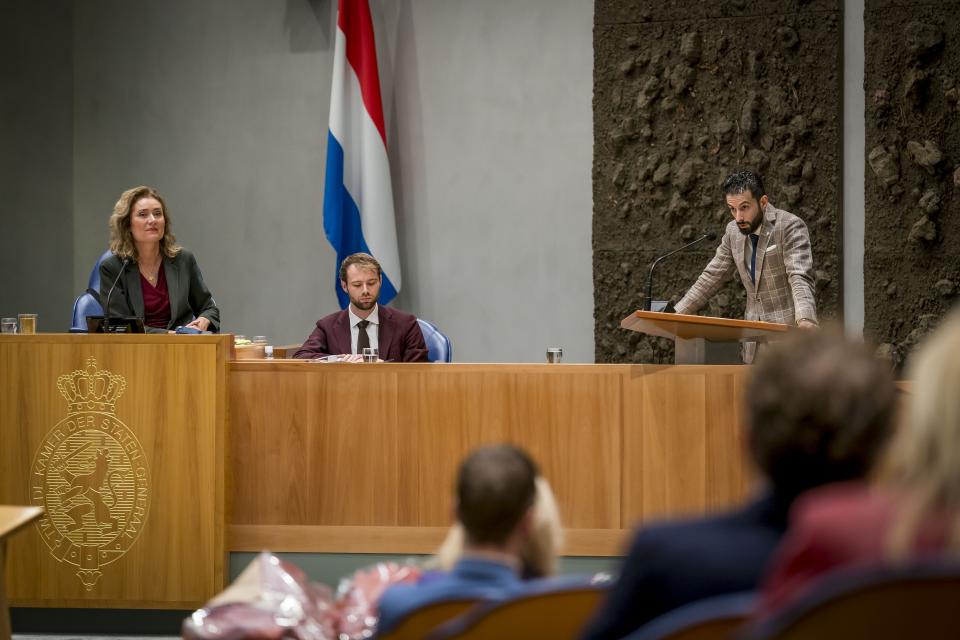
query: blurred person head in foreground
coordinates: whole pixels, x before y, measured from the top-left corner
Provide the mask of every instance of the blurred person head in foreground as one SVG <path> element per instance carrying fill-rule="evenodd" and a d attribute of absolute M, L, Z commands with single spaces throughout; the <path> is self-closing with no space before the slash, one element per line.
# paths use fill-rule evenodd
<path fill-rule="evenodd" d="M 825 575 L 838 570 L 908 562 L 922 558 L 928 561 L 960 554 L 960 372 L 960 311 L 954 311 L 919 347 L 909 360 L 907 391 L 903 396 L 904 414 L 882 464 L 882 472 L 874 482 L 830 486 L 805 494 L 796 504 L 791 515 L 790 529 L 762 588 L 761 615 L 772 613 L 803 594 Z"/>

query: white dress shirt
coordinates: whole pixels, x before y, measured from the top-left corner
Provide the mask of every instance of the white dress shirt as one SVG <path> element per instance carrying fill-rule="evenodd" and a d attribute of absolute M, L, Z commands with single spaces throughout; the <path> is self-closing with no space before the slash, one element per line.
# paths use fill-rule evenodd
<path fill-rule="evenodd" d="M 369 340 L 369 346 L 375 348 L 379 348 L 378 334 L 379 324 L 378 305 L 375 305 L 371 313 L 366 319 L 370 324 L 367 325 L 366 330 Z M 357 348 L 359 333 L 358 323 L 363 319 L 354 314 L 352 306 L 348 306 L 348 313 L 351 331 L 351 349 L 352 354 L 358 354 Z"/>

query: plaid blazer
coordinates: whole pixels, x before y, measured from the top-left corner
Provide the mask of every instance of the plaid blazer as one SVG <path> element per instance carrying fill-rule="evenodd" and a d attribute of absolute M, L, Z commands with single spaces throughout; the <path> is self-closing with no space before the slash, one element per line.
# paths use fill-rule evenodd
<path fill-rule="evenodd" d="M 677 313 L 694 314 L 738 271 L 747 294 L 745 319 L 780 323 L 793 325 L 804 319 L 817 323 L 813 262 L 808 229 L 801 219 L 768 203 L 764 210 L 764 221 L 759 234 L 755 266 L 756 284 L 751 280 L 744 246 L 749 241 L 733 220 L 728 224 L 715 255 L 691 288 L 675 306 Z M 746 363 L 753 361 L 753 349 L 748 342 L 744 354 Z"/>

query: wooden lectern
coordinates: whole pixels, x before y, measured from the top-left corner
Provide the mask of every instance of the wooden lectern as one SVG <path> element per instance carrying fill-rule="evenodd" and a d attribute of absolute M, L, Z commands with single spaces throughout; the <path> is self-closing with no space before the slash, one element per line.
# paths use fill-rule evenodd
<path fill-rule="evenodd" d="M 43 516 L 11 541 L 5 577 L 10 581 L 9 600 L 16 607 L 196 609 L 223 588 L 227 569 L 226 541 L 227 361 L 231 336 L 127 334 L 2 334 L 0 342 L 0 503 L 43 506 Z"/>
<path fill-rule="evenodd" d="M 739 345 L 740 341 L 766 341 L 784 336 L 790 327 L 784 324 L 658 312 L 637 310 L 620 322 L 622 328 L 660 337 L 670 338 L 675 341 L 675 364 L 741 364 Z"/>

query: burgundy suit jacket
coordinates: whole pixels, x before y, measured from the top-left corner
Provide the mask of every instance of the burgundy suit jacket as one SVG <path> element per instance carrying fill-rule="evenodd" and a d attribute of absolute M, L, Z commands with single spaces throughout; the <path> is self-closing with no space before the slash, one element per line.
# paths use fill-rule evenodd
<path fill-rule="evenodd" d="M 402 362 L 426 362 L 428 358 L 428 351 L 416 317 L 393 308 L 379 305 L 378 313 L 379 317 L 378 338 L 380 358 L 385 361 Z M 344 309 L 317 320 L 316 327 L 298 351 L 294 354 L 293 358 L 308 359 L 331 355 L 348 354 L 352 353 L 350 328 L 348 311 Z"/>

